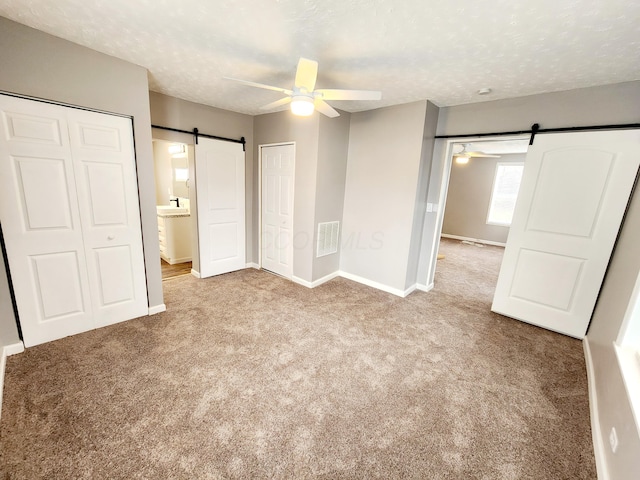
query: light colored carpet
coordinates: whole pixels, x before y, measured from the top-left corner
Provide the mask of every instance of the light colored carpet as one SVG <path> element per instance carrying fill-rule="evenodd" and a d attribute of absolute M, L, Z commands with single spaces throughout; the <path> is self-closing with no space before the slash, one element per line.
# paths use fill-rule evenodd
<path fill-rule="evenodd" d="M 586 375 L 581 342 L 494 314 L 489 311 L 502 250 L 496 247 L 481 248 L 443 240 L 435 290 L 428 293 L 417 292 L 403 299 L 339 278 L 312 290 L 252 269 L 203 280 L 184 275 L 164 282 L 167 312 L 35 347 L 8 359 L 0 436 L 2 479 L 249 478 L 584 479 L 596 477 L 591 440 Z"/>

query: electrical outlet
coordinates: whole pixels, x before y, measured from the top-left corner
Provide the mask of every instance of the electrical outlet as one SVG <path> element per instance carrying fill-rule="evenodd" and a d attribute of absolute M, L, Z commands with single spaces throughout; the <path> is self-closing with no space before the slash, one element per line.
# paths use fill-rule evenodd
<path fill-rule="evenodd" d="M 618 446 L 618 440 L 617 433 L 615 427 L 612 427 L 610 432 L 609 439 L 610 446 L 613 453 L 616 453 Z"/>

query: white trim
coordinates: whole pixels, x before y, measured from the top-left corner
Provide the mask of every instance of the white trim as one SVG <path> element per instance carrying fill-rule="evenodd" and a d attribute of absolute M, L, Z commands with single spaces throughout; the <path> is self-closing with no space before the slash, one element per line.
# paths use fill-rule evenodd
<path fill-rule="evenodd" d="M 197 278 L 201 278 L 201 277 L 199 272 L 193 269 L 191 271 L 191 275 L 192 275 Z"/>
<path fill-rule="evenodd" d="M 148 315 L 153 315 L 166 311 L 166 305 L 164 304 L 153 306 L 148 308 Z"/>
<path fill-rule="evenodd" d="M 304 286 L 308 288 L 314 288 L 327 282 L 339 276 L 341 276 L 341 272 L 337 271 L 311 282 L 307 281 L 301 278 L 294 276 L 292 277 L 292 281 L 296 283 Z"/>
<path fill-rule="evenodd" d="M 506 247 L 506 243 L 492 241 L 461 236 L 441 233 L 441 237 L 458 240 L 465 241 L 470 241 L 472 242 L 501 247 Z"/>
<path fill-rule="evenodd" d="M 24 352 L 24 345 L 22 342 L 18 342 L 18 343 L 7 345 L 2 348 L 1 356 L 0 361 L 0 419 L 1 417 L 2 407 L 3 391 L 4 381 L 6 362 L 6 358 L 9 356 Z"/>
<path fill-rule="evenodd" d="M 338 274 L 342 277 L 368 286 L 403 298 L 413 291 L 416 287 L 415 285 L 404 291 L 399 289 L 394 288 L 359 276 L 342 271 Z"/>
<path fill-rule="evenodd" d="M 423 292 L 428 292 L 434 288 L 434 284 L 432 283 L 428 285 L 418 284 L 416 285 L 416 289 Z"/>
<path fill-rule="evenodd" d="M 627 395 L 629 405 L 631 409 L 638 434 L 640 437 L 640 354 L 634 346 L 619 345 L 614 342 L 613 344 L 621 374 Z"/>
<path fill-rule="evenodd" d="M 246 263 L 246 268 L 260 269 L 260 265 L 256 263 L 252 262 L 248 262 L 250 263 Z"/>
<path fill-rule="evenodd" d="M 591 423 L 592 436 L 598 480 L 609 480 L 609 476 L 606 459 L 605 448 L 600 425 L 596 387 L 595 386 L 595 372 L 589 345 L 589 341 L 586 336 L 583 340 L 583 345 L 587 374 Z"/>

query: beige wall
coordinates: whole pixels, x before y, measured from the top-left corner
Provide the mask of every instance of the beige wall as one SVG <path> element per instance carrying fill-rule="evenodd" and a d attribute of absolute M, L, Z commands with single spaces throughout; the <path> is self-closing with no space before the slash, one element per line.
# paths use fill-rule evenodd
<path fill-rule="evenodd" d="M 420 169 L 427 101 L 407 104 L 352 114 L 351 120 L 343 219 L 342 250 L 340 263 L 342 271 L 378 284 L 398 293 L 405 292 Z"/>
<path fill-rule="evenodd" d="M 442 233 L 476 239 L 502 243 L 506 243 L 509 227 L 496 225 L 490 225 L 486 223 L 497 163 L 505 163 L 524 162 L 525 154 L 513 154 L 511 155 L 502 155 L 498 158 L 471 158 L 468 164 L 462 165 L 453 162 L 452 164 L 446 202 Z"/>
<path fill-rule="evenodd" d="M 258 146 L 266 144 L 295 142 L 294 228 L 294 243 L 293 276 L 307 282 L 313 282 L 314 225 L 315 213 L 320 118 L 317 113 L 309 117 L 294 117 L 288 110 L 254 117 L 255 146 L 254 155 L 259 162 Z M 254 209 L 258 218 L 259 209 L 256 198 Z M 257 193 L 259 180 L 256 176 L 254 188 Z M 254 225 L 255 231 L 259 232 L 257 217 Z"/>
<path fill-rule="evenodd" d="M 621 236 L 605 278 L 605 282 L 590 325 L 587 337 L 592 347 L 592 356 L 595 373 L 592 385 L 595 389 L 603 444 L 608 447 L 608 435 L 612 426 L 616 426 L 620 440 L 620 453 L 613 455 L 605 447 L 611 478 L 630 479 L 640 470 L 639 443 L 638 434 L 630 410 L 613 349 L 612 339 L 616 338 L 620 328 L 623 312 L 629 301 L 628 294 L 633 289 L 638 273 L 638 246 L 640 242 L 640 193 L 636 191 Z M 438 135 L 468 134 L 527 129 L 534 123 L 540 123 L 542 128 L 639 122 L 640 81 L 619 84 L 452 107 L 440 109 Z M 444 140 L 438 140 L 435 148 L 428 201 L 438 201 L 445 162 Z M 425 223 L 424 238 L 436 243 L 438 224 L 430 216 Z M 421 258 L 421 264 L 426 266 L 419 273 L 426 282 L 433 281 L 434 264 Z M 428 254 L 434 245 L 424 245 L 423 255 Z"/>
<path fill-rule="evenodd" d="M 0 17 L 0 90 L 133 117 L 135 146 L 144 249 L 149 305 L 153 307 L 163 303 L 155 205 L 155 194 L 147 74 L 146 69 L 100 53 L 16 23 Z M 0 322 L 10 324 L 14 319 L 0 318 Z M 0 278 L 0 290 L 6 290 L 6 286 Z"/>

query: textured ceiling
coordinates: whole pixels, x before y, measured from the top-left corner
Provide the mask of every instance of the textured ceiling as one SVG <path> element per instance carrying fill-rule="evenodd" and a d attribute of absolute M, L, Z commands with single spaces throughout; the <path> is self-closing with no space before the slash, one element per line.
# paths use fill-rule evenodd
<path fill-rule="evenodd" d="M 319 61 L 318 88 L 345 88 L 382 90 L 383 101 L 331 102 L 334 107 L 351 112 L 428 99 L 440 107 L 640 79 L 640 1 L 631 0 L 296 0 L 0 0 L 0 15 L 32 27 L 148 68 L 151 90 L 200 103 L 249 114 L 265 113 L 258 108 L 281 97 L 277 92 L 255 89 L 222 79 L 223 75 L 291 88 L 297 61 L 301 55 Z M 490 95 L 478 96 L 476 91 L 487 86 L 493 90 Z"/>

